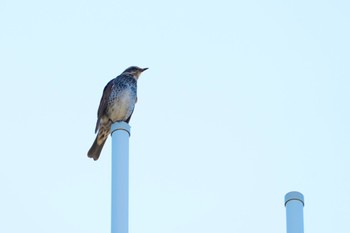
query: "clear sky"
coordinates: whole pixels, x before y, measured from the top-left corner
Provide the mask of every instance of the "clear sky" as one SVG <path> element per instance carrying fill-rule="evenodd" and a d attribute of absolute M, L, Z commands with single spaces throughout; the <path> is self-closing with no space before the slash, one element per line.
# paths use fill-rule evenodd
<path fill-rule="evenodd" d="M 1 0 L 0 5 L 0 79 L 1 132 L 0 195 L 0 232 L 70 233 L 105 233 L 110 231 L 110 138 L 97 162 L 87 158 L 86 154 L 95 137 L 94 131 L 98 105 L 105 84 L 129 66 L 134 65 L 150 68 L 139 79 L 138 102 L 130 124 L 132 128 L 130 143 L 130 233 L 183 233 L 202 232 L 244 233 L 261 232 L 278 233 L 285 232 L 285 211 L 283 200 L 287 192 L 297 190 L 305 194 L 305 232 L 349 232 L 350 206 L 350 112 L 349 108 L 350 90 L 350 2 L 345 0 L 247 1 L 218 0 L 214 1 L 107 1 L 38 1 Z"/>

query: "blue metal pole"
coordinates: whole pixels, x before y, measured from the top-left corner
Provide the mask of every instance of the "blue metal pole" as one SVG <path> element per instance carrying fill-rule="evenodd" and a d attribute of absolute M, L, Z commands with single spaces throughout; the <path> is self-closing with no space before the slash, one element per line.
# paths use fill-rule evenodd
<path fill-rule="evenodd" d="M 304 233 L 303 208 L 304 206 L 304 195 L 298 192 L 290 192 L 285 195 L 286 219 L 287 221 L 287 233 Z"/>
<path fill-rule="evenodd" d="M 111 192 L 111 233 L 128 233 L 128 203 L 129 181 L 129 146 L 130 126 L 125 122 L 116 122 L 111 125 L 112 145 L 112 175 L 111 179 L 112 183 Z"/>

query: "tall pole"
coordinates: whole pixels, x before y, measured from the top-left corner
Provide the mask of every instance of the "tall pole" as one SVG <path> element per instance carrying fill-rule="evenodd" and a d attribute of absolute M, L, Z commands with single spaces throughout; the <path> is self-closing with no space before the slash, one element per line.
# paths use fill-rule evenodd
<path fill-rule="evenodd" d="M 299 192 L 290 192 L 285 195 L 286 219 L 287 221 L 287 233 L 304 233 L 303 213 L 304 201 L 304 195 Z"/>
<path fill-rule="evenodd" d="M 128 233 L 128 204 L 129 182 L 129 146 L 130 126 L 125 122 L 116 122 L 111 125 L 112 147 L 112 166 L 111 171 L 112 175 L 111 180 L 112 184 L 111 191 L 111 233 Z"/>

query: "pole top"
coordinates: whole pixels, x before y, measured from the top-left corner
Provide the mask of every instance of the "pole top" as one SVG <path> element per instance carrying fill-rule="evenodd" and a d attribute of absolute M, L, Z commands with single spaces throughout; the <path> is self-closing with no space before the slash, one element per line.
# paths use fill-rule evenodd
<path fill-rule="evenodd" d="M 293 192 L 288 192 L 285 196 L 285 207 L 287 203 L 287 202 L 292 200 L 296 200 L 300 201 L 303 205 L 304 207 L 304 197 L 302 193 L 295 191 L 291 191 Z"/>
<path fill-rule="evenodd" d="M 130 137 L 130 130 L 131 128 L 129 124 L 123 121 L 120 121 L 112 123 L 111 128 L 111 136 L 115 131 L 122 130 L 126 131 L 129 135 Z"/>

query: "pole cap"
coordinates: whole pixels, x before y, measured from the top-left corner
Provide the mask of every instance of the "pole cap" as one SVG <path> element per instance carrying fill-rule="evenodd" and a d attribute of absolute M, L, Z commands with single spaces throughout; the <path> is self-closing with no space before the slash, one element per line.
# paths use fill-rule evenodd
<path fill-rule="evenodd" d="M 304 207 L 304 197 L 302 193 L 295 191 L 294 191 L 287 193 L 285 196 L 285 203 L 284 203 L 286 207 L 287 202 L 292 200 L 296 200 L 300 201 L 303 205 Z"/>
<path fill-rule="evenodd" d="M 129 135 L 130 137 L 130 130 L 131 128 L 129 124 L 125 122 L 121 121 L 116 122 L 112 123 L 111 128 L 111 136 L 113 133 L 114 132 L 118 130 L 122 130 L 126 131 Z"/>

